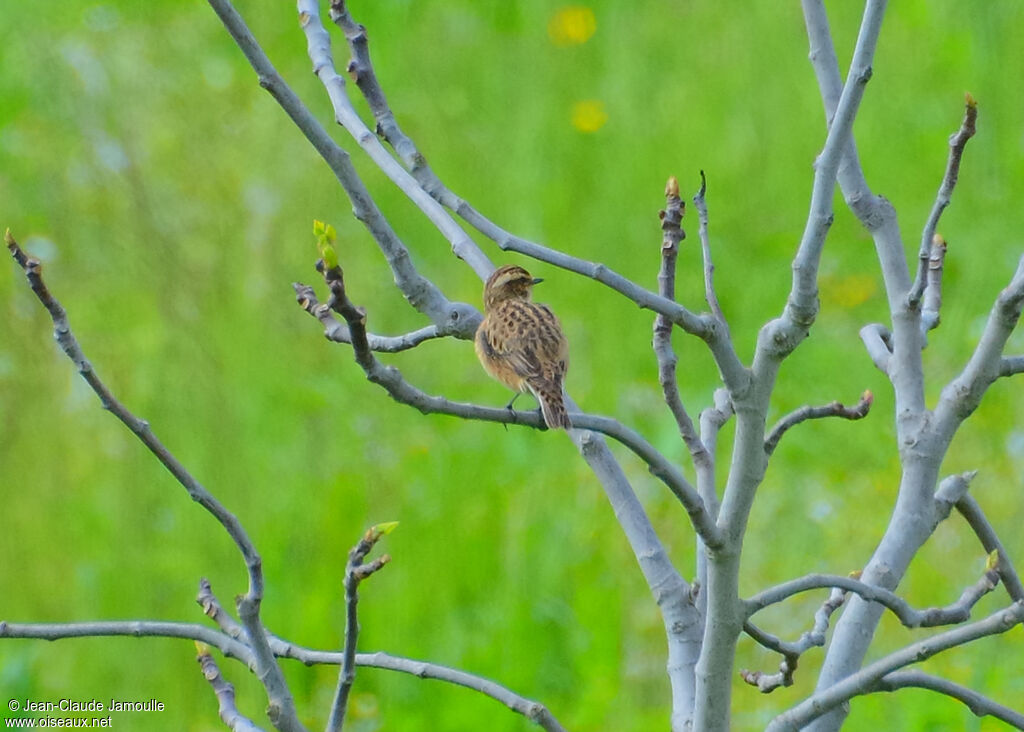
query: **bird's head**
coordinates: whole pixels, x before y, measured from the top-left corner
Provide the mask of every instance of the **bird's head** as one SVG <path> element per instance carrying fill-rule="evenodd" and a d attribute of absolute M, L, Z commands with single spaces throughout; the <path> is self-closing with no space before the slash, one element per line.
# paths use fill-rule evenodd
<path fill-rule="evenodd" d="M 484 290 L 484 299 L 485 307 L 489 308 L 504 300 L 515 299 L 530 300 L 532 287 L 543 280 L 535 278 L 523 268 L 517 265 L 505 265 L 495 270 L 487 280 Z"/>

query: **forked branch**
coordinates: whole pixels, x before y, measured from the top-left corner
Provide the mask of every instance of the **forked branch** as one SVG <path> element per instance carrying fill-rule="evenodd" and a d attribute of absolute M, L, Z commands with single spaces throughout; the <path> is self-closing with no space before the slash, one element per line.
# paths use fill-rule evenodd
<path fill-rule="evenodd" d="M 930 637 L 917 643 L 909 645 L 870 664 L 830 686 L 817 692 L 790 710 L 776 717 L 765 729 L 769 732 L 796 731 L 854 697 L 874 691 L 877 682 L 888 674 L 912 664 L 920 662 L 942 652 L 987 636 L 1003 633 L 1024 622 L 1024 603 L 1018 602 L 983 619 Z"/>
<path fill-rule="evenodd" d="M 812 629 L 802 634 L 796 642 L 786 642 L 756 626 L 748 620 L 744 624 L 744 632 L 762 646 L 783 655 L 778 672 L 771 674 L 759 671 L 741 670 L 740 674 L 745 682 L 756 687 L 763 693 L 769 693 L 782 686 L 791 686 L 799 660 L 803 653 L 811 648 L 824 646 L 831 617 L 845 601 L 848 591 L 834 587 L 829 597 L 816 612 Z"/>
<path fill-rule="evenodd" d="M 343 728 L 349 695 L 355 679 L 356 655 L 359 627 L 357 607 L 358 603 L 358 587 L 361 582 L 384 567 L 390 560 L 390 555 L 385 554 L 370 562 L 364 562 L 366 557 L 380 539 L 394 529 L 397 524 L 394 522 L 371 527 L 349 553 L 344 579 L 346 614 L 345 642 L 338 684 L 327 726 L 327 732 L 340 732 Z"/>
<path fill-rule="evenodd" d="M 43 280 L 41 262 L 25 254 L 9 231 L 4 234 L 7 247 L 25 274 L 30 288 L 50 315 L 58 344 L 100 400 L 102 406 L 116 416 L 168 470 L 194 500 L 215 517 L 232 539 L 241 553 L 248 571 L 249 585 L 247 593 L 238 597 L 237 606 L 253 652 L 258 676 L 264 685 L 269 699 L 268 714 L 275 727 L 284 732 L 299 732 L 305 729 L 298 719 L 290 691 L 269 647 L 259 615 L 264 587 L 261 559 L 254 545 L 235 516 L 208 491 L 199 482 L 154 434 L 148 422 L 137 417 L 121 404 L 100 378 L 82 350 L 71 330 L 66 311 L 52 295 Z"/>
<path fill-rule="evenodd" d="M 200 665 L 201 672 L 212 688 L 218 700 L 219 716 L 226 726 L 234 732 L 263 732 L 253 721 L 241 714 L 236 705 L 234 686 L 223 677 L 207 646 L 197 642 L 197 660 Z"/>
<path fill-rule="evenodd" d="M 970 94 L 966 94 L 965 109 L 964 116 L 959 129 L 950 137 L 949 144 L 950 149 L 945 172 L 935 202 L 927 220 L 922 235 L 917 272 L 908 299 L 908 306 L 912 309 L 916 308 L 919 304 L 927 283 L 927 275 L 932 248 L 938 222 L 943 212 L 950 202 L 953 191 L 957 182 L 962 158 L 967 142 L 976 133 L 977 103 Z"/>

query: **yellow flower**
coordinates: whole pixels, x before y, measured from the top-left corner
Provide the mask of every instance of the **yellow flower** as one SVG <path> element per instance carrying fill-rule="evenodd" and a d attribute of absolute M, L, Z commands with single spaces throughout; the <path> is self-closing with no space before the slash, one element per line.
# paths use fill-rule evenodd
<path fill-rule="evenodd" d="M 592 37 L 596 30 L 596 18 L 590 7 L 580 5 L 563 7 L 552 16 L 548 25 L 548 31 L 552 42 L 557 46 L 563 46 L 578 45 L 584 43 Z"/>
<path fill-rule="evenodd" d="M 572 110 L 572 125 L 578 130 L 585 133 L 594 133 L 604 126 L 608 119 L 603 102 L 599 100 L 582 100 L 575 103 Z"/>

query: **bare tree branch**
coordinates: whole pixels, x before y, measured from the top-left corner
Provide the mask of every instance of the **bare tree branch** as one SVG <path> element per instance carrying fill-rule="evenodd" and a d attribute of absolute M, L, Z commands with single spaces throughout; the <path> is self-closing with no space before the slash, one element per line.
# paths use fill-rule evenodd
<path fill-rule="evenodd" d="M 944 388 L 935 410 L 936 432 L 950 439 L 964 419 L 976 409 L 989 386 L 999 377 L 1002 364 L 1002 352 L 1009 337 L 1019 320 L 1024 303 L 1024 257 L 1022 257 L 1011 281 L 999 295 L 990 313 L 984 330 L 974 352 L 962 372 Z"/>
<path fill-rule="evenodd" d="M 1015 356 L 1005 356 L 1001 358 L 999 366 L 999 377 L 1006 377 L 1018 374 L 1024 372 L 1024 356 L 1017 355 Z"/>
<path fill-rule="evenodd" d="M 706 192 L 706 181 L 705 172 L 700 170 L 701 185 L 697 193 L 693 196 L 693 201 L 698 213 L 699 227 L 699 238 L 701 242 L 705 289 L 705 299 L 713 315 L 717 318 L 723 329 L 726 338 L 730 338 L 728 325 L 718 300 L 713 281 L 714 266 L 712 258 L 708 230 L 708 210 L 705 196 Z"/>
<path fill-rule="evenodd" d="M 930 637 L 917 643 L 909 645 L 870 664 L 830 686 L 817 692 L 803 702 L 775 718 L 766 728 L 767 732 L 781 732 L 785 730 L 799 730 L 809 723 L 852 698 L 873 691 L 877 681 L 891 672 L 904 667 L 927 659 L 939 653 L 990 635 L 1002 633 L 1024 622 L 1024 603 L 1018 602 L 983 619 Z"/>
<path fill-rule="evenodd" d="M 121 620 L 65 623 L 11 623 L 0 620 L 0 638 L 17 638 L 53 641 L 70 638 L 101 637 L 158 637 L 188 639 L 216 647 L 226 657 L 238 660 L 254 671 L 257 663 L 245 637 L 237 639 L 204 625 L 169 621 Z"/>
<path fill-rule="evenodd" d="M 51 294 L 43 281 L 41 261 L 25 255 L 9 231 L 5 232 L 5 241 L 11 254 L 24 271 L 30 288 L 48 312 L 53 322 L 55 339 L 100 400 L 102 407 L 116 416 L 149 450 L 184 488 L 192 499 L 213 515 L 232 539 L 242 555 L 248 572 L 249 584 L 247 594 L 238 596 L 237 607 L 256 661 L 257 673 L 266 690 L 269 702 L 268 715 L 275 727 L 285 732 L 298 732 L 304 730 L 296 715 L 294 701 L 267 642 L 259 616 L 264 587 L 261 559 L 254 545 L 235 516 L 201 485 L 155 435 L 147 422 L 137 417 L 121 404 L 101 380 L 83 352 L 71 330 L 65 310 Z"/>
<path fill-rule="evenodd" d="M 975 498 L 965 492 L 955 503 L 956 508 L 970 526 L 987 552 L 997 552 L 998 560 L 995 568 L 1004 586 L 1012 599 L 1018 602 L 1024 602 L 1024 587 L 1010 557 L 989 521 Z"/>
<path fill-rule="evenodd" d="M 793 278 L 790 296 L 785 309 L 784 319 L 793 331 L 784 341 L 776 344 L 783 354 L 790 352 L 802 339 L 815 319 L 818 309 L 817 273 L 823 246 L 833 218 L 832 199 L 839 167 L 848 144 L 852 138 L 852 126 L 862 100 L 866 85 L 872 74 L 872 63 L 886 4 L 883 0 L 868 0 L 849 72 L 832 118 L 824 147 L 817 160 L 810 208 L 805 228 L 793 266 Z"/>
<path fill-rule="evenodd" d="M 744 631 L 763 647 L 783 655 L 778 672 L 773 674 L 757 671 L 741 670 L 740 674 L 745 682 L 757 687 L 762 693 L 769 693 L 782 686 L 791 686 L 800 656 L 810 648 L 824 646 L 827 632 L 832 614 L 843 604 L 848 593 L 841 588 L 833 588 L 829 597 L 816 612 L 812 629 L 802 634 L 796 642 L 786 642 L 756 626 L 748 620 L 744 624 Z"/>
<path fill-rule="evenodd" d="M 327 732 L 339 732 L 343 729 L 348 699 L 355 677 L 355 661 L 359 630 L 357 607 L 358 603 L 358 586 L 360 582 L 378 571 L 390 561 L 390 556 L 385 554 L 369 563 L 364 563 L 365 558 L 379 540 L 393 529 L 396 524 L 390 524 L 371 527 L 351 550 L 346 564 L 344 582 L 346 606 L 346 624 L 344 649 L 338 684 L 327 726 Z"/>
<path fill-rule="evenodd" d="M 1019 729 L 1024 729 L 1024 715 L 1000 704 L 973 690 L 951 681 L 917 670 L 894 671 L 880 678 L 870 691 L 891 692 L 907 688 L 919 688 L 934 691 L 960 701 L 978 717 L 991 716 Z"/>
<path fill-rule="evenodd" d="M 680 397 L 676 372 L 678 360 L 671 343 L 673 324 L 666 316 L 660 314 L 655 317 L 653 343 L 659 366 L 659 380 L 665 401 L 674 417 L 681 436 L 693 458 L 698 474 L 702 468 L 710 467 L 710 458 Z M 679 185 L 675 176 L 669 178 L 666 188 L 666 209 L 660 212 L 661 224 L 664 233 L 661 248 L 661 266 L 658 277 L 660 295 L 670 300 L 675 299 L 675 286 L 676 264 L 679 244 L 686 236 L 680 224 L 686 208 L 679 196 Z"/>
<path fill-rule="evenodd" d="M 434 284 L 420 274 L 413 265 L 408 251 L 379 209 L 357 173 L 348 154 L 332 138 L 279 74 L 229 0 L 207 0 L 257 74 L 260 86 L 267 90 L 325 161 L 336 177 L 352 204 L 354 216 L 364 224 L 385 256 L 393 273 L 396 285 L 414 308 L 429 317 L 439 328 L 452 321 L 452 327 L 459 321 L 458 304 L 451 303 Z M 462 320 L 459 338 L 472 339 L 478 322 Z"/>
<path fill-rule="evenodd" d="M 922 333 L 926 333 L 939 325 L 942 296 L 942 282 L 944 266 L 944 261 L 947 249 L 946 241 L 937 233 L 933 238 L 927 268 L 927 283 L 924 293 L 924 300 L 922 310 Z"/>
<path fill-rule="evenodd" d="M 466 337 L 462 324 L 473 321 L 478 325 L 481 318 L 479 312 L 467 304 L 453 304 L 450 315 L 455 315 L 454 321 L 449 321 L 450 327 L 440 327 L 436 325 L 430 325 L 399 336 L 385 336 L 367 333 L 367 337 L 371 350 L 375 352 L 394 353 L 412 349 L 428 340 L 450 336 Z M 340 321 L 327 309 L 317 307 L 318 303 L 313 288 L 295 283 L 293 287 L 300 306 L 320 321 L 324 328 L 324 335 L 328 340 L 336 343 L 351 344 L 351 335 L 346 324 Z"/>
<path fill-rule="evenodd" d="M 254 669 L 251 650 L 245 643 L 200 624 L 154 621 L 128 620 L 73 623 L 45 623 L 19 624 L 0 621 L 0 638 L 29 638 L 53 641 L 67 638 L 124 636 L 133 637 L 158 637 L 191 639 L 217 648 L 226 656 L 240 660 Z M 565 732 L 543 704 L 527 699 L 488 679 L 437 664 L 377 652 L 355 654 L 356 666 L 385 669 L 458 685 L 483 694 L 503 704 L 511 710 L 523 715 L 549 732 Z M 344 653 L 309 649 L 268 634 L 276 657 L 296 660 L 307 666 L 320 665 L 341 665 Z"/>
<path fill-rule="evenodd" d="M 485 279 L 494 269 L 493 264 L 473 242 L 468 235 L 438 202 L 427 193 L 418 183 L 387 151 L 358 115 L 347 94 L 345 78 L 337 73 L 332 58 L 330 37 L 320 20 L 318 0 L 298 0 L 299 21 L 307 40 L 307 48 L 314 72 L 324 86 L 333 107 L 335 119 L 365 151 L 377 166 L 421 211 L 451 244 L 452 251 L 472 268 L 481 279 Z"/>
<path fill-rule="evenodd" d="M 792 412 L 784 417 L 773 427 L 764 443 L 765 452 L 769 455 L 773 453 L 783 435 L 792 427 L 806 420 L 830 417 L 837 417 L 855 421 L 866 417 L 873 402 L 873 394 L 869 391 L 865 391 L 856 405 L 847 408 L 838 401 L 834 401 L 827 405 L 815 406 L 806 405 Z"/>
<path fill-rule="evenodd" d="M 970 94 L 966 94 L 965 113 L 959 129 L 950 137 L 949 144 L 950 150 L 946 168 L 935 202 L 924 227 L 920 246 L 918 267 L 914 282 L 908 297 L 908 306 L 912 309 L 917 307 L 925 290 L 926 284 L 926 274 L 930 266 L 929 261 L 932 254 L 934 238 L 938 222 L 943 212 L 950 202 L 952 193 L 957 183 L 961 161 L 967 142 L 976 133 L 977 103 Z"/>
<path fill-rule="evenodd" d="M 219 710 L 219 716 L 226 726 L 235 732 L 262 732 L 260 728 L 251 720 L 240 713 L 235 703 L 235 691 L 233 685 L 223 678 L 217 665 L 207 647 L 197 642 L 196 644 L 198 652 L 197 659 L 204 677 L 210 684 L 218 700 Z"/>
<path fill-rule="evenodd" d="M 891 611 L 906 628 L 930 627 L 961 623 L 969 619 L 971 610 L 981 597 L 990 592 L 998 585 L 999 575 L 994 569 L 988 569 L 976 583 L 968 587 L 957 601 L 943 608 L 935 607 L 916 611 L 907 602 L 891 591 L 865 583 L 857 579 L 836 575 L 810 574 L 781 584 L 763 591 L 745 601 L 748 618 L 766 607 L 783 601 L 796 594 L 810 590 L 824 588 L 839 588 L 858 595 L 866 600 L 878 603 Z"/>
<path fill-rule="evenodd" d="M 370 381 L 381 386 L 397 401 L 415 407 L 424 414 L 439 413 L 471 419 L 527 426 L 544 430 L 544 422 L 539 412 L 522 412 L 504 408 L 493 408 L 450 401 L 444 398 L 428 395 L 408 383 L 397 369 L 380 363 L 369 348 L 365 328 L 365 311 L 353 305 L 346 295 L 340 268 L 325 268 L 321 262 L 319 266 L 332 293 L 329 303 L 324 306 L 334 310 L 344 317 L 352 334 L 354 357 Z M 611 418 L 573 412 L 573 425 L 580 429 L 593 430 L 612 437 L 630 449 L 647 464 L 651 472 L 665 483 L 685 507 L 697 532 L 710 547 L 717 546 L 720 541 L 719 531 L 697 492 L 673 464 L 632 429 Z M 308 298 L 305 287 L 297 285 L 295 290 L 303 292 L 302 299 Z"/>

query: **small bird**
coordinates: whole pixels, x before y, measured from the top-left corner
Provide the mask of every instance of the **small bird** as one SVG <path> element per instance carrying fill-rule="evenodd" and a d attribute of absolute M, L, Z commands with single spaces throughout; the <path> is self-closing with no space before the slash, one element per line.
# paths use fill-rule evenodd
<path fill-rule="evenodd" d="M 539 403 L 545 423 L 551 429 L 568 429 L 572 426 L 563 401 L 563 382 L 568 366 L 568 345 L 557 318 L 547 305 L 531 302 L 532 287 L 541 281 L 519 266 L 506 265 L 497 269 L 487 280 L 484 290 L 485 316 L 476 333 L 475 344 L 476 353 L 485 370 L 494 378 L 518 393 L 531 392 Z"/>

